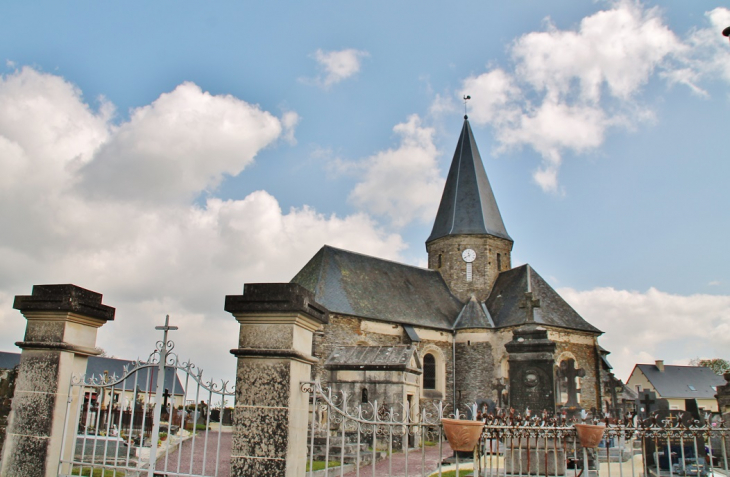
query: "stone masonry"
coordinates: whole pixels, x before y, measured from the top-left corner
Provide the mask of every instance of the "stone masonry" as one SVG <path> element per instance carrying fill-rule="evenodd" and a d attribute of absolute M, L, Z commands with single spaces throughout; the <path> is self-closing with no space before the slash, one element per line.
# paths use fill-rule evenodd
<path fill-rule="evenodd" d="M 328 311 L 314 301 L 312 294 L 298 284 L 245 284 L 243 295 L 227 296 L 225 309 L 235 316 L 240 325 L 239 347 L 231 351 L 238 359 L 231 459 L 231 476 L 238 477 L 257 475 L 300 476 L 305 474 L 307 424 L 309 412 L 308 393 L 302 391 L 301 384 L 311 380 L 311 365 L 317 361 L 311 354 L 313 333 L 328 322 Z"/>
<path fill-rule="evenodd" d="M 489 235 L 457 235 L 443 237 L 427 244 L 428 260 L 428 268 L 439 271 L 453 294 L 465 303 L 473 294 L 480 301 L 486 300 L 500 271 L 511 269 L 511 251 L 514 244 L 510 241 Z M 463 260 L 461 254 L 467 248 L 473 249 L 476 253 L 476 258 L 472 264 L 472 282 L 465 281 L 466 269 L 466 264 Z"/>
<path fill-rule="evenodd" d="M 28 319 L 24 340 L 16 343 L 22 350 L 18 374 L 3 454 L 1 476 L 6 477 L 54 477 L 58 476 L 68 398 L 69 385 L 72 374 L 84 374 L 88 356 L 100 354 L 95 348 L 97 329 L 114 317 L 115 309 L 102 304 L 102 295 L 73 285 L 35 285 L 31 296 L 16 296 L 14 306 Z M 72 452 L 75 433 L 68 433 L 66 446 L 67 452 Z"/>

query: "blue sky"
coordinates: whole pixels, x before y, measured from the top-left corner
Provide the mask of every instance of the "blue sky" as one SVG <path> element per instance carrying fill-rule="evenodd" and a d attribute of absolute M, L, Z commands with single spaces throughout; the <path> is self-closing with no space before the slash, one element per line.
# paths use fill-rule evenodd
<path fill-rule="evenodd" d="M 471 94 L 468 113 L 508 231 L 515 240 L 514 264 L 529 262 L 590 322 L 607 332 L 600 342 L 609 349 L 619 377 L 626 378 L 633 363 L 660 359 L 679 364 L 695 357 L 725 357 L 730 334 L 730 282 L 727 246 L 728 113 L 730 104 L 730 44 L 719 32 L 730 23 L 730 10 L 717 2 L 435 2 L 159 2 L 3 2 L 0 12 L 0 162 L 5 172 L 0 182 L 0 309 L 0 348 L 11 350 L 25 323 L 11 307 L 13 295 L 29 293 L 33 283 L 74 283 L 103 293 L 107 303 L 118 308 L 117 321 L 101 329 L 99 343 L 114 355 L 136 358 L 152 345 L 138 336 L 168 312 L 181 329 L 177 336 L 184 354 L 220 376 L 231 372 L 235 321 L 222 310 L 223 295 L 240 293 L 243 282 L 287 281 L 324 243 L 424 266 L 427 238 L 463 117 L 462 94 Z"/>

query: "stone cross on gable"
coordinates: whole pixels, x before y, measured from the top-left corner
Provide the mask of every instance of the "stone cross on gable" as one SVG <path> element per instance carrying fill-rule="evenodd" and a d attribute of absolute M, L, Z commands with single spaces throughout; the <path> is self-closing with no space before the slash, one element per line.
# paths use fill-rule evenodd
<path fill-rule="evenodd" d="M 521 309 L 525 309 L 527 317 L 527 322 L 534 322 L 534 309 L 541 306 L 540 300 L 533 298 L 533 294 L 530 290 L 524 294 L 524 299 L 520 302 L 519 306 Z"/>
<path fill-rule="evenodd" d="M 574 359 L 569 359 L 561 362 L 559 372 L 560 376 L 567 381 L 567 389 L 566 389 L 568 397 L 565 406 L 569 408 L 574 407 L 578 407 L 576 377 L 585 377 L 585 370 L 581 368 L 576 368 Z"/>
<path fill-rule="evenodd" d="M 640 395 L 638 402 L 642 405 L 644 417 L 647 417 L 652 411 L 653 406 L 656 402 L 656 395 L 653 391 L 649 390 L 644 390 Z"/>

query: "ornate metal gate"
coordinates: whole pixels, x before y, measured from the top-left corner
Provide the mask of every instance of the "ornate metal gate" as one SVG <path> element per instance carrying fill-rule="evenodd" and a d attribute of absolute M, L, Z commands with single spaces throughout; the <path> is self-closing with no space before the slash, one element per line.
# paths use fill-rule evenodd
<path fill-rule="evenodd" d="M 443 436 L 441 418 L 446 417 L 459 417 L 459 411 L 455 415 L 447 415 L 447 410 L 441 401 L 419 408 L 418 404 L 407 400 L 392 403 L 364 402 L 362 396 L 356 396 L 322 387 L 319 382 L 306 382 L 301 385 L 302 391 L 310 393 L 310 419 L 308 441 L 307 476 L 322 475 L 333 477 L 354 472 L 356 476 L 385 475 L 428 476 L 434 461 L 439 470 L 444 457 L 451 455 L 451 451 Z M 318 464 L 324 471 L 314 474 Z"/>
<path fill-rule="evenodd" d="M 159 341 L 147 361 L 137 361 L 125 367 L 122 376 L 110 375 L 75 376 L 71 379 L 61 456 L 73 456 L 60 461 L 59 477 L 90 475 L 137 477 L 148 476 L 219 476 L 224 410 L 227 403 L 233 403 L 234 390 L 228 388 L 228 382 L 223 381 L 219 384 L 203 381 L 202 371 L 190 362 L 181 362 L 173 351 L 174 343 L 168 339 L 168 331 L 178 329 L 169 325 L 168 315 L 164 326 L 155 327 L 163 332 L 163 339 Z M 219 415 L 220 421 L 217 431 L 211 431 L 212 406 L 214 402 L 220 406 Z M 206 457 L 215 449 L 215 463 Z M 66 452 L 69 445 L 74 446 L 73 452 Z"/>

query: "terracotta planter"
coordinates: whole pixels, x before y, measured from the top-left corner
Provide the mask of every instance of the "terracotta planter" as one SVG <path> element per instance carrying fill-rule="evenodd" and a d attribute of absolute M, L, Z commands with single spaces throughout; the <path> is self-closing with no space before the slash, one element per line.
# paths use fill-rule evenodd
<path fill-rule="evenodd" d="M 481 435 L 484 425 L 483 421 L 462 420 L 450 419 L 441 419 L 447 439 L 453 451 L 472 452 Z"/>
<path fill-rule="evenodd" d="M 604 432 L 606 428 L 602 425 L 575 424 L 575 426 L 579 440 L 582 446 L 586 448 L 597 448 L 603 437 Z"/>

